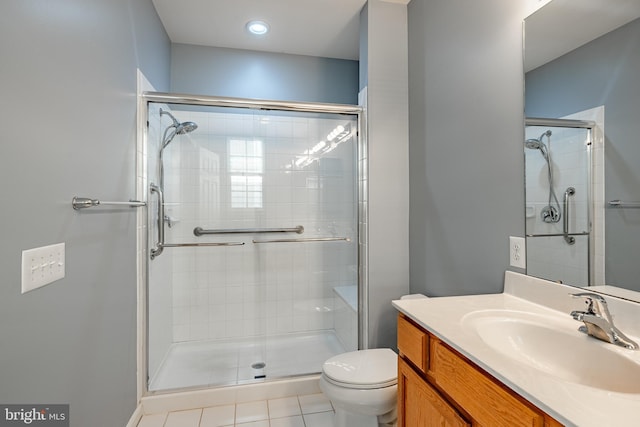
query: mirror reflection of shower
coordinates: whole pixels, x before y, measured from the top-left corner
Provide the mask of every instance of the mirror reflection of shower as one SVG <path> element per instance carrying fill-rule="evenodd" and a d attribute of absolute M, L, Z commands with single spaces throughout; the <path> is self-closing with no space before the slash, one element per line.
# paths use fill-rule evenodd
<path fill-rule="evenodd" d="M 527 149 L 539 150 L 546 162 L 548 174 L 548 183 L 549 187 L 548 194 L 548 205 L 542 208 L 540 215 L 543 222 L 548 223 L 556 223 L 560 221 L 561 217 L 561 210 L 559 201 L 555 193 L 552 168 L 551 153 L 551 130 L 547 130 L 537 138 L 533 138 L 525 140 L 524 144 Z M 547 145 L 542 141 L 545 136 L 547 137 Z"/>
<path fill-rule="evenodd" d="M 164 191 L 164 175 L 163 152 L 166 147 L 170 144 L 176 135 L 181 135 L 189 133 L 193 131 L 198 127 L 196 123 L 188 121 L 180 123 L 170 112 L 160 109 L 160 116 L 167 115 L 172 119 L 172 123 L 165 129 L 162 140 L 161 147 L 159 153 L 159 186 L 162 191 Z"/>

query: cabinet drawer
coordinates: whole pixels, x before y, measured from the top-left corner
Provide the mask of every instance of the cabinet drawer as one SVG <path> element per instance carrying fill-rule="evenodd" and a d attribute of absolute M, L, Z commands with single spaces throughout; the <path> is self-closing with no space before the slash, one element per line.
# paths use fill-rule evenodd
<path fill-rule="evenodd" d="M 416 373 L 403 359 L 399 357 L 398 362 L 398 427 L 468 427 L 472 425 L 464 419 L 433 387 Z"/>
<path fill-rule="evenodd" d="M 476 368 L 437 339 L 431 339 L 431 370 L 437 384 L 442 390 L 467 411 L 470 416 L 481 425 L 495 427 L 536 426 L 543 427 L 545 420 L 545 416 L 517 398 L 486 374 Z"/>
<path fill-rule="evenodd" d="M 429 335 L 411 322 L 403 316 L 399 314 L 398 321 L 398 351 L 407 358 L 420 370 L 425 374 L 428 368 Z"/>

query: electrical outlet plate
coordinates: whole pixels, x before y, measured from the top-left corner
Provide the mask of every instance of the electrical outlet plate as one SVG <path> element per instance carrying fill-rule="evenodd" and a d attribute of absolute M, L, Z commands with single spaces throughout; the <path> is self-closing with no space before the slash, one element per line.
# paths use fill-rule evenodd
<path fill-rule="evenodd" d="M 22 294 L 33 290 L 65 277 L 65 243 L 56 244 L 22 251 Z"/>
<path fill-rule="evenodd" d="M 510 266 L 525 269 L 526 267 L 526 245 L 524 237 L 518 237 L 510 236 L 509 240 L 509 244 Z"/>

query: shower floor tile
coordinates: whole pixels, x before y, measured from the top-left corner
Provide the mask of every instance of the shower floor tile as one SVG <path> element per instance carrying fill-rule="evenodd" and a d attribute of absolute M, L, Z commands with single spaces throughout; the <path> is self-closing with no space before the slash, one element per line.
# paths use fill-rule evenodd
<path fill-rule="evenodd" d="M 171 346 L 161 366 L 149 385 L 151 391 L 236 384 L 243 384 L 274 378 L 319 373 L 323 362 L 336 354 L 344 353 L 344 349 L 332 331 L 320 331 L 312 333 L 286 335 L 259 339 L 254 342 L 245 339 L 236 341 L 209 341 L 176 343 Z M 260 367 L 259 363 L 265 363 L 265 367 Z"/>

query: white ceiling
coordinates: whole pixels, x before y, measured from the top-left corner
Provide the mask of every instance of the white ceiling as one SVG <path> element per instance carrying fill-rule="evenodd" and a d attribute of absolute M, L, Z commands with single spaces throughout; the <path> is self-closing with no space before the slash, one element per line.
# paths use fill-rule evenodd
<path fill-rule="evenodd" d="M 285 53 L 354 60 L 359 58 L 359 13 L 367 0 L 153 0 L 154 6 L 172 42 L 179 43 Z M 248 21 L 256 19 L 264 20 L 270 25 L 271 31 L 265 36 L 259 37 L 253 36 L 246 32 L 245 25 Z M 390 0 L 406 4 L 409 0 Z"/>
<path fill-rule="evenodd" d="M 640 0 L 553 0 L 525 19 L 525 71 L 529 71 L 554 59 L 639 17 L 640 17 Z"/>

